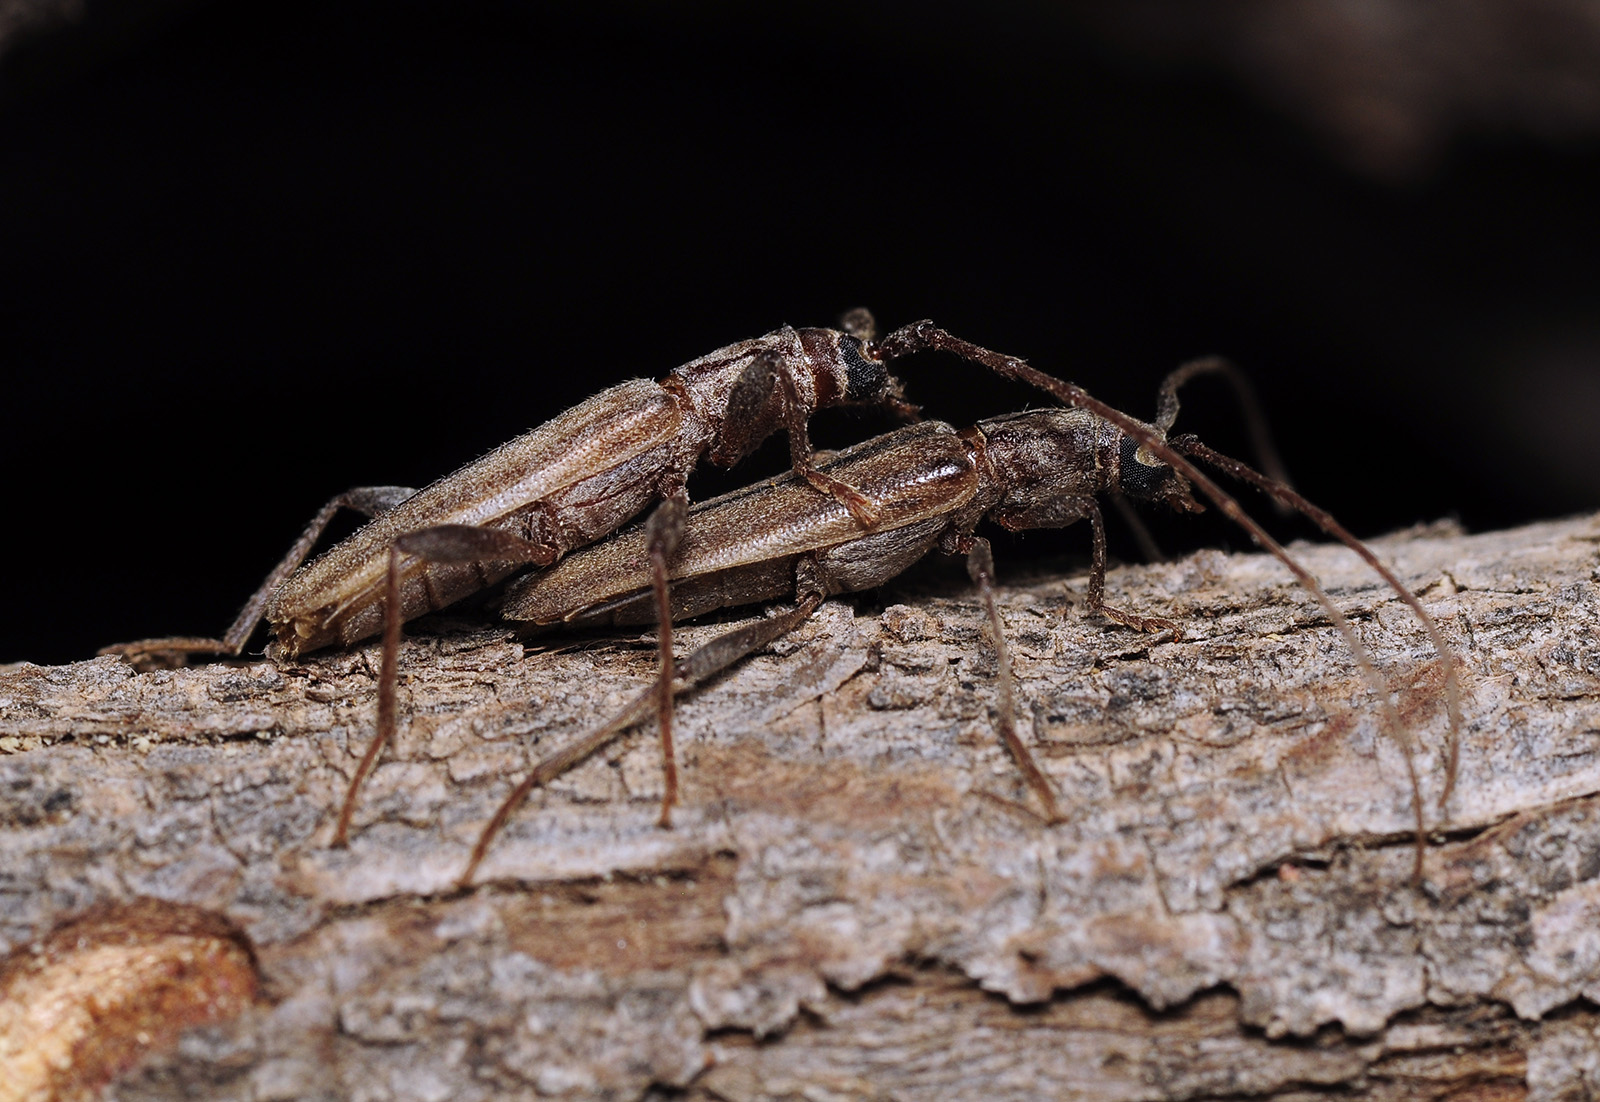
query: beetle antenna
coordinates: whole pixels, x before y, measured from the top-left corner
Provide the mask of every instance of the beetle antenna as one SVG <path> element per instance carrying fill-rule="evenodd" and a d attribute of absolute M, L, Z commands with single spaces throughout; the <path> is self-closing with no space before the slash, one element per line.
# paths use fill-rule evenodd
<path fill-rule="evenodd" d="M 1283 563 L 1322 608 L 1350 651 L 1382 707 L 1384 727 L 1403 752 L 1412 791 L 1416 844 L 1413 883 L 1421 883 L 1427 835 L 1414 742 L 1407 732 L 1369 649 L 1361 642 L 1348 621 L 1314 577 L 1227 493 L 1195 464 L 1168 443 L 1157 430 L 1091 396 L 1085 389 L 1050 375 L 1017 358 L 983 348 L 924 321 L 907 326 L 886 337 L 879 347 L 884 356 L 891 359 L 923 348 L 947 351 L 990 368 L 998 375 L 1035 386 L 1072 407 L 1083 409 L 1120 429 L 1185 478 L 1258 545 Z M 1453 659 L 1440 633 L 1430 632 L 1448 686 L 1454 686 Z M 1452 760 L 1459 740 L 1459 707 L 1453 706 L 1450 718 Z M 1323 528 L 1353 549 L 1361 544 L 1341 528 Z M 1402 598 L 1411 597 L 1389 571 L 1379 571 Z M 1447 687 L 1447 697 L 1458 699 L 1459 690 Z M 1363 558 L 1371 564 L 1376 562 L 1369 550 Z M 1316 513 L 1305 512 L 1315 522 Z"/>

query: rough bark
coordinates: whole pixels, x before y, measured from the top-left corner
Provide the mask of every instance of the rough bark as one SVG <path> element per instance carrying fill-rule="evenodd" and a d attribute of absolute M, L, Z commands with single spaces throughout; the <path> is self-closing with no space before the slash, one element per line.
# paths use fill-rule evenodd
<path fill-rule="evenodd" d="M 372 730 L 374 649 L 323 654 L 283 668 L 259 660 L 138 674 L 118 659 L 0 669 L 0 950 L 18 950 L 87 908 L 148 896 L 223 915 L 252 938 L 265 994 L 232 1022 L 196 1029 L 119 1080 L 115 1097 L 488 1099 L 534 1097 L 1133 1099 L 1368 1097 L 1588 1097 L 1600 1081 L 1600 609 L 1595 601 L 1600 515 L 1468 538 L 1442 525 L 1374 545 L 1438 619 L 1453 648 L 1466 699 L 1459 783 L 1443 817 L 1441 668 L 1413 616 L 1343 549 L 1297 545 L 1378 659 L 1418 754 L 1430 838 L 1422 884 L 1412 883 L 1412 797 L 1403 756 L 1353 658 L 1307 595 L 1270 559 L 1213 552 L 1111 574 L 1110 602 L 1179 619 L 1185 638 L 1149 637 L 1082 618 L 1083 576 L 1042 578 L 1002 590 L 1002 612 L 1019 680 L 1020 723 L 1070 814 L 1047 826 L 992 731 L 994 653 L 969 589 L 887 594 L 888 607 L 830 602 L 803 631 L 691 695 L 680 707 L 684 800 L 671 831 L 655 826 L 660 779 L 654 738 L 639 732 L 535 794 L 491 852 L 474 891 L 451 890 L 476 834 L 524 767 L 629 698 L 652 674 L 646 636 L 520 641 L 498 629 L 415 628 L 403 655 L 405 729 L 367 787 L 349 851 L 326 847 L 345 784 Z M 727 626 L 702 624 L 679 633 L 687 648 Z"/>

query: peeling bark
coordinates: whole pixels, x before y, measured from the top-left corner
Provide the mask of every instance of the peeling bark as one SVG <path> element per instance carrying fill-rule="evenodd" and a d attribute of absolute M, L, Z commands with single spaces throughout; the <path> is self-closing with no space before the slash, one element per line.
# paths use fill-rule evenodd
<path fill-rule="evenodd" d="M 1431 838 L 1422 885 L 1412 885 L 1412 796 L 1400 750 L 1350 656 L 1315 605 L 1270 559 L 1214 553 L 1112 572 L 1108 601 L 1180 620 L 1186 638 L 1169 642 L 1081 619 L 1084 577 L 1042 577 L 1001 591 L 1025 734 L 1059 793 L 1068 821 L 1046 827 L 992 731 L 995 659 L 970 591 L 884 595 L 889 607 L 829 603 L 803 631 L 691 695 L 681 706 L 682 804 L 671 832 L 655 827 L 660 780 L 655 740 L 639 732 L 535 794 L 492 850 L 472 892 L 451 891 L 477 833 L 523 768 L 626 700 L 653 676 L 648 636 L 516 639 L 500 629 L 416 628 L 403 653 L 405 729 L 368 784 L 347 852 L 326 845 L 348 776 L 372 731 L 375 650 L 137 674 L 118 659 L 0 669 L 0 951 L 18 950 L 85 908 L 148 896 L 218 911 L 253 939 L 266 997 L 229 1024 L 205 1027 L 119 1082 L 116 1098 L 641 1098 L 679 1089 L 690 1098 L 1305 1098 L 1335 1086 L 1355 1097 L 1579 1098 L 1600 1088 L 1600 609 L 1595 598 L 1600 515 L 1468 538 L 1442 525 L 1375 543 L 1438 620 L 1454 648 L 1466 700 L 1460 778 L 1445 820 L 1437 806 L 1446 741 L 1438 663 L 1415 619 L 1345 551 L 1296 546 L 1374 652 L 1416 742 Z M 726 628 L 720 623 L 681 630 L 684 649 Z"/>

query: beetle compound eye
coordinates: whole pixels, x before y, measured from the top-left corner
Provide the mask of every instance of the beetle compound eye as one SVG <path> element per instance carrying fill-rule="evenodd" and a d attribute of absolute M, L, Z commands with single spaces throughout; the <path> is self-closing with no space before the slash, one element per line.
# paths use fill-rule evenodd
<path fill-rule="evenodd" d="M 869 400 L 882 396 L 888 384 L 888 370 L 882 362 L 865 356 L 862 351 L 862 342 L 853 336 L 843 335 L 839 341 L 840 353 L 846 367 L 846 399 L 854 401 Z"/>
<path fill-rule="evenodd" d="M 1158 460 L 1142 447 L 1139 441 L 1131 437 L 1124 437 L 1119 450 L 1120 487 L 1124 493 L 1135 498 L 1158 496 L 1164 487 L 1168 485 L 1173 475 L 1171 467 Z"/>

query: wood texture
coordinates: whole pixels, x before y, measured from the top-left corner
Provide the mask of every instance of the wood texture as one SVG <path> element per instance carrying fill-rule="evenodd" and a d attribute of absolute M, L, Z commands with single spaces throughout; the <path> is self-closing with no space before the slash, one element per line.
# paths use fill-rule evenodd
<path fill-rule="evenodd" d="M 806 629 L 687 698 L 681 709 L 684 801 L 671 832 L 655 827 L 660 777 L 654 738 L 640 732 L 536 794 L 493 849 L 472 892 L 450 889 L 478 831 L 524 767 L 624 701 L 652 676 L 646 635 L 516 640 L 503 630 L 418 625 L 403 653 L 405 730 L 368 785 L 347 852 L 325 846 L 346 782 L 371 733 L 376 650 L 333 652 L 280 668 L 258 660 L 138 674 L 118 659 L 0 669 L 0 951 L 16 951 L 87 908 L 147 896 L 218 912 L 253 939 L 266 994 L 232 1023 L 199 1029 L 119 1081 L 116 1098 L 719 1098 L 1096 1099 L 1299 1098 L 1580 1098 L 1600 1089 L 1600 617 L 1595 586 L 1600 516 L 1475 537 L 1436 525 L 1375 544 L 1435 615 L 1454 646 L 1467 699 L 1460 779 L 1445 824 L 1437 807 L 1445 738 L 1439 667 L 1413 617 L 1342 549 L 1297 545 L 1374 652 L 1417 741 L 1432 838 L 1422 886 L 1411 884 L 1411 794 L 1401 755 L 1352 659 L 1308 597 L 1270 559 L 1213 552 L 1111 574 L 1108 601 L 1180 620 L 1187 636 L 1175 643 L 1080 619 L 1085 578 L 1043 577 L 1002 590 L 1002 611 L 1020 682 L 1021 723 L 1070 816 L 1044 826 L 992 729 L 994 652 L 957 564 L 937 592 L 889 591 L 883 605 L 828 603 Z M 726 625 L 683 629 L 688 648 Z"/>

